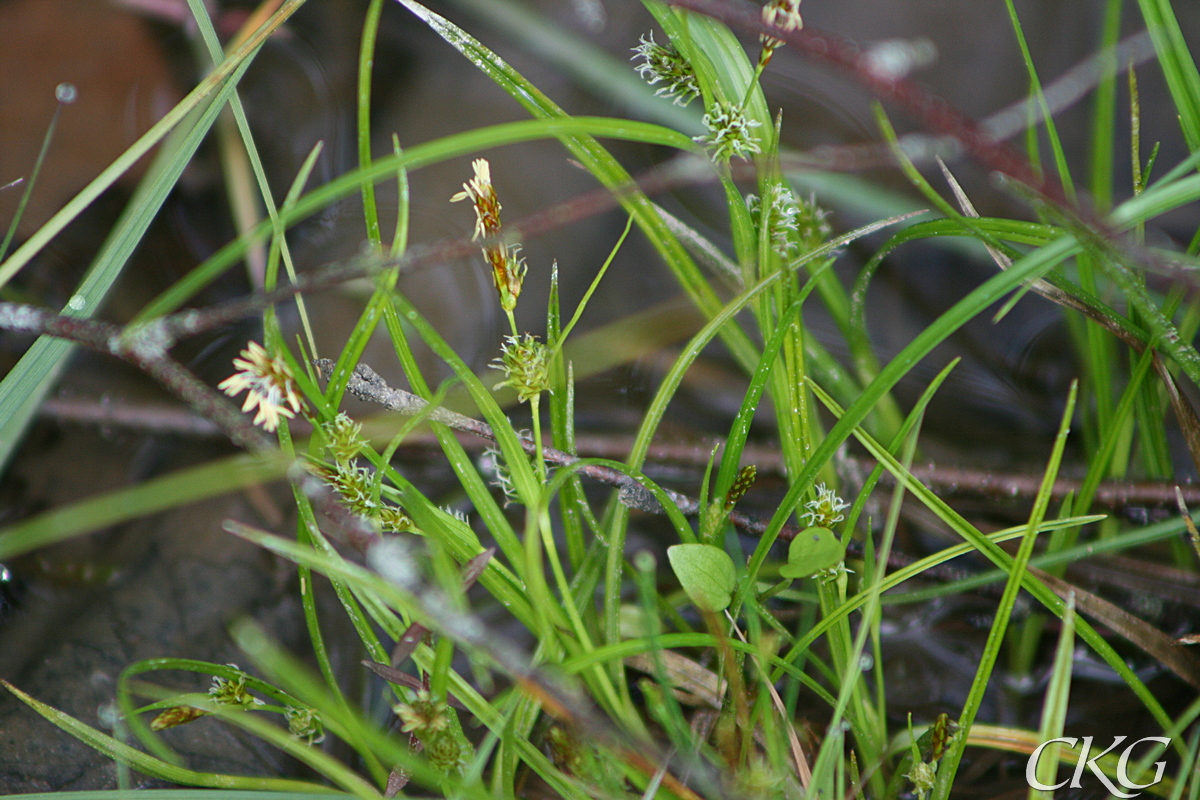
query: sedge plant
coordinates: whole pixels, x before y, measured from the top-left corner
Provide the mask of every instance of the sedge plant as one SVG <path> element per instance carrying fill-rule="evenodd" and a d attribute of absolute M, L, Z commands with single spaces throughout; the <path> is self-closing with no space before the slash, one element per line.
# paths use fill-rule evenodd
<path fill-rule="evenodd" d="M 1174 565 L 1194 571 L 1198 555 L 1181 536 L 1191 517 L 1135 529 L 1092 512 L 1101 483 L 1114 476 L 1172 477 L 1169 440 L 1177 435 L 1200 463 L 1200 427 L 1180 387 L 1200 384 L 1200 357 L 1192 343 L 1200 316 L 1187 283 L 1163 290 L 1145 275 L 1160 264 L 1192 270 L 1200 236 L 1176 252 L 1147 247 L 1144 231 L 1158 217 L 1200 199 L 1197 156 L 1166 167 L 1146 163 L 1134 138 L 1135 185 L 1123 202 L 1113 183 L 1116 64 L 1097 81 L 1090 175 L 1075 180 L 1014 6 L 1007 4 L 1030 80 L 1030 114 L 1024 153 L 1011 152 L 895 74 L 884 79 L 844 43 L 806 29 L 797 0 L 772 0 L 756 12 L 706 1 L 642 2 L 658 29 L 630 43 L 634 64 L 595 55 L 599 85 L 615 95 L 635 82 L 654 120 L 574 116 L 463 28 L 414 0 L 399 2 L 520 106 L 529 118 L 371 151 L 371 79 L 382 1 L 366 4 L 359 63 L 358 168 L 306 193 L 315 151 L 277 207 L 257 169 L 265 216 L 119 327 L 89 317 L 225 104 L 237 123 L 226 143 L 262 164 L 234 89 L 262 42 L 300 3 L 282 2 L 265 25 L 222 53 L 202 2 L 189 3 L 216 66 L 199 87 L 77 198 L 0 264 L 5 283 L 127 165 L 161 141 L 156 163 L 79 291 L 83 305 L 63 312 L 0 302 L 0 328 L 42 336 L 0 386 L 0 454 L 6 459 L 73 346 L 89 347 L 142 368 L 247 451 L 9 524 L 0 533 L 3 560 L 143 514 L 266 482 L 287 480 L 296 512 L 289 536 L 230 519 L 225 530 L 295 565 L 315 668 L 306 665 L 245 619 L 230 628 L 247 668 L 174 656 L 131 663 L 118 679 L 116 707 L 131 741 L 98 730 L 6 682 L 9 691 L 46 719 L 129 769 L 227 796 L 234 791 L 336 792 L 370 799 L 412 789 L 449 797 L 518 798 L 535 779 L 561 797 L 950 797 L 974 747 L 1021 755 L 1032 741 L 1062 733 L 1070 701 L 1070 648 L 1076 644 L 1107 665 L 1185 767 L 1148 791 L 1176 797 L 1195 786 L 1196 737 L 1184 738 L 1200 707 L 1172 708 L 1132 670 L 1103 629 L 1116 615 L 1064 588 L 1065 567 L 1093 551 L 1119 553 L 1171 540 Z M 956 363 L 947 363 L 906 410 L 893 393 L 899 382 L 966 323 L 1029 291 L 1063 307 L 1083 376 L 1071 392 L 1023 525 L 987 532 L 912 474 L 932 401 Z M 1025 220 L 979 216 L 948 168 L 945 192 L 912 157 L 881 107 L 879 143 L 932 211 L 915 217 L 899 206 L 855 231 L 839 232 L 800 174 L 762 80 L 783 47 L 830 61 L 989 168 L 999 170 L 1030 212 Z M 575 385 L 595 371 L 577 322 L 635 227 L 699 316 L 648 400 L 622 461 L 579 453 Z M 505 186 L 493 184 L 489 152 L 534 140 L 564 150 L 601 189 L 547 216 L 585 226 L 596 211 L 618 207 L 628 220 L 565 323 L 554 266 L 544 331 L 521 330 L 516 314 L 530 271 L 520 245 L 546 218 L 500 221 Z M 897 719 L 885 674 L 887 608 L 972 593 L 997 582 L 1003 587 L 963 703 L 929 720 Z M 864 304 L 885 256 L 913 242 L 956 237 L 981 243 L 997 268 L 886 360 L 872 345 Z M 400 275 L 453 255 L 482 255 L 507 327 L 488 373 L 479 376 L 400 289 Z M 719 346 L 747 381 L 736 411 L 693 485 L 665 487 L 653 479 L 654 445 L 691 367 Z M 173 727 L 229 724 L 290 754 L 311 770 L 305 779 L 196 772 L 170 746 Z M 681 179 L 657 172 L 636 181 L 604 142 L 621 139 L 671 149 L 688 179 L 717 186 L 728 222 L 726 242 L 714 242 L 661 207 L 650 189 Z M 365 251 L 357 258 L 305 275 L 293 270 L 285 232 L 308 215 L 353 194 L 363 198 Z M 461 192 L 432 202 L 469 202 L 475 218 L 458 239 L 427 247 L 409 243 L 410 172 L 470 156 Z M 357 324 L 338 353 L 317 353 L 312 335 L 290 342 L 274 306 L 363 277 L 372 285 Z M 1200 154 L 1200 80 L 1168 0 L 1139 0 L 1187 142 Z M 262 328 L 214 390 L 171 359 L 170 346 L 250 308 L 261 314 Z M 343 692 L 345 664 L 331 654 L 314 576 L 328 580 L 372 677 L 389 693 L 382 714 Z M 999 674 L 1029 675 L 1046 648 L 1054 652 L 1042 713 L 1025 729 L 980 716 Z M 183 304 L 264 241 L 260 287 L 237 305 L 180 313 Z M 397 455 L 402 444 L 428 427 L 465 503 L 444 508 Z M 898 558 L 896 535 L 911 505 L 958 539 L 922 557 Z M 752 421 L 768 416 L 784 488 L 767 502 L 755 484 L 765 468 L 747 459 Z M 389 341 L 409 389 L 392 387 L 361 359 L 370 337 Z M 1187 682 L 1196 669 L 1131 622 L 1121 634 Z M 883 229 L 890 235 L 851 282 L 838 273 L 845 246 Z M 631 548 L 631 530 L 653 515 L 665 516 L 665 558 Z M 1052 503 L 1073 430 L 1085 479 L 1073 495 Z M 149 679 L 167 671 L 208 678 L 208 691 L 179 692 Z M 351 419 L 341 407 L 347 393 L 394 412 L 378 420 Z M 375 193 L 394 180 L 398 213 L 387 243 Z M 420 340 L 454 378 L 433 387 L 412 348 Z M 835 325 L 844 359 L 810 325 L 816 303 Z M 945 562 L 971 553 L 993 570 L 949 577 Z M 1110 0 L 1100 47 L 1115 44 L 1120 3 Z M 850 480 L 845 452 L 852 440 L 871 464 Z M 460 435 L 488 441 L 486 465 L 471 455 Z M 497 635 L 482 618 L 497 611 L 515 634 Z M 1039 611 L 1010 622 L 1022 591 Z M 527 433 L 511 420 L 510 395 L 530 422 Z M 884 477 L 892 485 L 886 510 L 875 502 Z M 1061 747 L 1039 774 L 1049 781 Z"/>

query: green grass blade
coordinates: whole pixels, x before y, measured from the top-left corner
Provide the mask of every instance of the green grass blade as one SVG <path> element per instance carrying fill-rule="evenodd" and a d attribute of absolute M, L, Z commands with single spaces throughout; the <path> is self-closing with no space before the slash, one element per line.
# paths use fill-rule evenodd
<path fill-rule="evenodd" d="M 412 0 L 398 0 L 408 9 L 432 28 L 534 116 L 541 118 L 563 118 L 566 113 L 501 59 L 455 25 Z M 622 206 L 635 220 L 698 307 L 709 317 L 719 313 L 721 303 L 715 292 L 644 194 L 640 192 L 623 192 L 618 198 Z M 601 184 L 612 190 L 629 185 L 629 173 L 590 135 L 562 137 L 562 142 Z M 746 371 L 753 369 L 755 347 L 739 328 L 732 327 L 722 334 L 723 340 Z M 695 151 L 696 147 L 690 140 L 687 149 Z"/>
<path fill-rule="evenodd" d="M 0 262 L 3 262 L 17 230 L 39 176 L 47 155 L 64 106 L 74 102 L 77 96 L 77 89 L 73 84 L 63 83 L 56 87 L 55 93 L 57 102 L 28 178 L 24 180 L 24 184 L 21 195 L 0 247 Z M 18 179 L 12 183 L 5 185 L 4 189 L 12 188 L 22 180 Z"/>
<path fill-rule="evenodd" d="M 146 754 L 58 710 L 39 701 L 18 689 L 6 681 L 0 680 L 0 684 L 44 718 L 99 752 L 150 776 L 178 784 L 226 789 L 253 790 L 270 790 L 286 792 L 327 792 L 334 791 L 327 787 L 298 780 L 228 775 L 195 771 L 173 765 Z M 49 796 L 63 797 L 57 793 Z"/>
<path fill-rule="evenodd" d="M 1018 260 L 1008 269 L 994 276 L 971 292 L 924 330 L 885 366 L 818 445 L 802 471 L 792 479 L 794 483 L 774 515 L 751 560 L 748 570 L 752 579 L 758 574 L 778 534 L 808 488 L 817 472 L 857 427 L 881 398 L 921 359 L 962 325 L 1025 281 L 1037 277 L 1077 250 L 1078 246 L 1073 237 L 1064 237 Z"/>
<path fill-rule="evenodd" d="M 289 277 L 295 282 L 296 272 L 285 233 L 260 154 L 254 140 L 247 116 L 238 94 L 234 90 L 227 99 L 241 140 L 241 145 L 252 169 L 261 199 L 272 225 L 271 260 L 263 283 L 268 290 L 276 287 L 278 258 L 282 256 Z M 187 0 L 214 66 L 220 63 L 222 53 L 219 38 L 202 0 Z M 288 192 L 287 199 L 292 202 L 307 180 L 322 146 L 319 142 L 311 151 Z M 298 296 L 296 300 L 298 313 L 311 350 L 315 351 L 315 342 L 303 296 Z M 259 217 L 259 209 L 251 207 L 250 213 Z M 233 206 L 251 204 L 244 201 L 234 201 Z M 269 318 L 274 313 L 273 309 L 266 312 Z M 250 236 L 249 241 L 257 241 L 256 237 Z"/>
<path fill-rule="evenodd" d="M 1190 175 L 1170 181 L 1160 181 L 1155 183 L 1140 195 L 1126 201 L 1114 209 L 1108 220 L 1111 225 L 1123 231 L 1134 227 L 1138 224 L 1192 202 L 1200 197 L 1200 175 Z M 1200 158 L 1200 150 L 1196 154 Z"/>
<path fill-rule="evenodd" d="M 958 535 L 970 543 L 971 547 L 1003 570 L 1006 575 L 1012 575 L 1012 557 L 997 546 L 993 540 L 983 535 L 935 494 L 904 470 L 885 448 L 860 429 L 855 429 L 853 433 L 861 444 L 899 480 L 904 482 L 912 495 L 923 503 Z M 1156 720 L 1166 729 L 1172 724 L 1160 703 L 1108 642 L 1083 620 L 1078 620 L 1077 627 L 1080 637 L 1116 672 Z M 1031 575 L 1025 575 L 1023 588 L 1056 616 L 1061 616 L 1064 604 L 1045 584 Z M 825 630 L 826 620 L 822 620 L 807 634 L 793 644 L 793 652 L 806 647 L 817 635 Z M 823 395 L 822 400 L 844 419 L 848 412 L 831 404 L 831 398 Z M 855 598 L 850 598 L 842 608 L 856 607 Z"/>
<path fill-rule="evenodd" d="M 1029 49 L 1020 20 L 1012 0 L 1005 0 L 1010 19 L 1019 46 L 1030 83 L 1031 92 L 1035 98 L 1045 125 L 1055 162 L 1057 172 L 1067 197 L 1071 202 L 1075 202 L 1075 190 L 1066 160 L 1066 156 L 1052 115 L 1047 104 L 1040 80 Z M 1036 143 L 1035 128 L 1031 126 L 1030 133 Z"/>
<path fill-rule="evenodd" d="M 1069 700 L 1074 654 L 1074 634 L 1076 617 L 1074 595 L 1067 598 L 1060 634 L 1056 648 L 1049 684 L 1046 690 L 1038 738 L 1044 743 L 1062 736 Z M 1047 785 L 1053 783 L 1057 772 L 1060 743 L 1054 742 L 1045 749 L 1034 771 L 1040 784 Z M 1029 800 L 1041 800 L 1045 795 L 1031 786 L 1029 792 Z"/>
<path fill-rule="evenodd" d="M 685 372 L 726 323 L 785 273 L 777 272 L 742 292 L 704 326 L 689 342 L 663 379 L 643 419 L 626 462 L 632 470 L 640 470 L 656 432 L 670 402 L 682 381 Z M 605 580 L 605 632 L 611 642 L 619 637 L 620 588 L 623 574 L 624 552 L 624 524 L 628 511 L 620 505 L 609 528 L 609 542 Z"/>
<path fill-rule="evenodd" d="M 1200 76 L 1169 0 L 1137 0 L 1153 43 L 1179 118 L 1184 137 L 1190 151 L 1197 152 L 1200 148 Z"/>
<path fill-rule="evenodd" d="M 692 107 L 684 108 L 664 98 L 655 95 L 653 89 L 635 73 L 629 61 L 617 58 L 568 27 L 558 24 L 552 16 L 533 11 L 528 5 L 510 0 L 454 0 L 454 4 L 510 39 L 520 43 L 525 50 L 572 77 L 579 84 L 619 105 L 629 115 L 651 120 L 691 135 L 702 133 L 701 112 Z"/>
<path fill-rule="evenodd" d="M 556 117 L 497 124 L 474 129 L 405 148 L 402 153 L 374 160 L 369 168 L 352 170 L 308 193 L 298 200 L 294 208 L 280 216 L 280 224 L 286 227 L 317 213 L 339 200 L 359 192 L 363 182 L 394 178 L 399 169 L 414 170 L 454 158 L 505 145 L 566 136 L 591 136 L 641 142 L 676 149 L 691 150 L 695 144 L 685 135 L 655 124 L 604 117 Z M 174 311 L 236 262 L 247 249 L 246 236 L 227 245 L 149 304 L 139 313 L 134 322 L 144 322 Z M 270 234 L 270 223 L 265 221 L 253 231 L 253 237 Z"/>
<path fill-rule="evenodd" d="M 94 261 L 64 312 L 76 316 L 90 316 L 101 304 L 164 201 L 234 91 L 238 81 L 250 64 L 256 50 L 250 49 L 230 68 L 223 83 L 212 85 L 219 90 L 211 98 L 205 92 L 187 107 L 194 116 L 172 133 L 166 146 L 156 159 Z M 0 384 L 0 468 L 7 463 L 41 400 L 58 379 L 74 346 L 66 341 L 40 337 Z M 38 241 L 40 232 L 54 230 L 60 217 L 73 207 L 71 202 L 0 267 L 0 285 L 6 280 L 6 270 L 12 265 L 12 273 L 37 251 L 26 249 Z M 75 200 L 87 195 L 108 174 L 107 170 Z M 127 154 L 138 151 L 148 132 Z M 163 134 L 173 129 L 169 126 L 162 129 Z M 120 171 L 109 177 L 114 181 Z M 223 69 L 213 74 L 226 74 Z"/>
<path fill-rule="evenodd" d="M 333 788 L 320 786 L 314 784 L 309 792 L 283 791 L 269 791 L 234 789 L 137 789 L 137 797 L 141 800 L 312 800 L 312 792 L 321 792 L 327 795 L 349 796 Z M 130 795 L 129 790 L 102 790 L 21 794 L 22 800 L 128 800 Z"/>
<path fill-rule="evenodd" d="M 807 292 L 780 315 L 777 326 L 771 337 L 766 343 L 725 442 L 714 490 L 714 497 L 724 497 L 732 484 L 740 467 L 742 452 L 749 434 L 750 426 L 772 371 L 775 367 L 784 338 L 792 333 L 791 322 L 799 313 Z M 816 284 L 810 284 L 809 290 Z"/>
<path fill-rule="evenodd" d="M 1176 537 L 1185 532 L 1182 521 L 1172 520 L 1149 527 L 1122 533 L 1110 539 L 1078 545 L 1051 553 L 1043 553 L 1031 558 L 1030 565 L 1042 569 L 1050 569 L 1086 558 L 1119 552 Z M 976 589 L 982 586 L 1005 579 L 1008 573 L 1000 570 L 990 570 L 960 581 L 925 590 L 916 590 L 894 595 L 889 598 L 889 602 L 920 602 L 935 596 L 951 595 Z M 1046 525 L 1044 531 L 1058 531 L 1106 520 L 1107 515 L 1091 515 L 1062 519 Z"/>
<path fill-rule="evenodd" d="M 9 559 L 32 550 L 142 516 L 284 477 L 293 462 L 279 452 L 235 456 L 173 473 L 130 487 L 49 511 L 0 530 L 0 559 Z"/>
<path fill-rule="evenodd" d="M 1120 38 L 1120 19 L 1122 0 L 1106 0 L 1100 48 L 1102 74 L 1095 90 L 1090 128 L 1090 174 L 1089 189 L 1092 201 L 1099 213 L 1106 213 L 1113 206 L 1113 174 L 1115 153 L 1116 103 L 1116 76 L 1119 66 L 1116 62 L 1115 48 Z"/>
<path fill-rule="evenodd" d="M 383 0 L 372 0 L 367 9 L 362 31 L 358 65 L 356 130 L 359 164 L 363 168 L 368 168 L 372 163 L 371 142 L 370 107 L 373 68 L 376 43 Z M 382 240 L 374 187 L 372 183 L 364 182 L 362 186 L 362 200 L 368 240 L 376 247 L 380 246 Z"/>
<path fill-rule="evenodd" d="M 302 5 L 305 0 L 286 0 L 270 20 L 224 60 L 182 100 L 144 134 L 126 151 L 58 212 L 0 266 L 0 286 L 4 285 L 60 232 L 137 162 L 159 143 L 190 114 L 218 91 L 235 72 L 245 69 L 247 60 L 251 59 L 262 43 Z"/>

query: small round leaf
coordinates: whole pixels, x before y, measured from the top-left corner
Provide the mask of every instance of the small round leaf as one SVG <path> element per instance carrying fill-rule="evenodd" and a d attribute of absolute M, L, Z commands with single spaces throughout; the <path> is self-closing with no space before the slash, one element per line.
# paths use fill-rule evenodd
<path fill-rule="evenodd" d="M 835 534 L 829 529 L 820 527 L 811 527 L 804 530 L 795 537 L 790 544 L 787 564 L 779 569 L 783 577 L 791 579 L 805 578 L 838 565 L 844 560 L 845 547 Z"/>
<path fill-rule="evenodd" d="M 667 555 L 673 570 L 689 599 L 699 608 L 715 612 L 725 609 L 731 601 L 736 579 L 736 574 L 732 557 L 716 546 L 704 544 L 678 544 L 668 548 Z"/>

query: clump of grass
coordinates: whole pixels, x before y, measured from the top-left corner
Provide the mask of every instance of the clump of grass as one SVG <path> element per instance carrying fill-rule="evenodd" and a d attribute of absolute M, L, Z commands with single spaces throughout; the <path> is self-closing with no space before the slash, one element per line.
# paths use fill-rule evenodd
<path fill-rule="evenodd" d="M 400 2 L 524 107 L 532 118 L 411 144 L 375 159 L 370 148 L 370 65 L 382 2 L 372 0 L 364 24 L 359 100 L 360 168 L 306 194 L 311 157 L 282 204 L 120 328 L 87 318 L 225 103 L 233 104 L 251 161 L 258 159 L 232 90 L 264 36 L 299 5 L 287 2 L 169 116 L 0 266 L 6 281 L 122 169 L 160 140 L 167 144 L 68 315 L 0 303 L 0 327 L 44 335 L 0 387 L 0 441 L 14 443 L 73 343 L 137 364 L 251 451 L 23 521 L 0 531 L 0 557 L 9 557 L 137 515 L 286 475 L 295 491 L 297 530 L 287 538 L 230 519 L 227 530 L 297 564 L 317 669 L 310 672 L 249 621 L 230 631 L 255 671 L 173 657 L 130 664 L 119 680 L 118 707 L 140 750 L 7 687 L 46 718 L 124 765 L 176 783 L 225 790 L 339 791 L 367 798 L 411 787 L 448 796 L 520 797 L 532 775 L 562 797 L 626 796 L 949 797 L 967 745 L 1020 753 L 1063 732 L 1075 639 L 1110 666 L 1190 764 L 1197 744 L 1180 738 L 1200 707 L 1168 710 L 1076 608 L 1112 627 L 1117 617 L 1060 578 L 1102 516 L 1090 514 L 1100 481 L 1135 470 L 1166 478 L 1167 407 L 1196 455 L 1200 430 L 1177 385 L 1200 382 L 1200 358 L 1191 343 L 1200 317 L 1183 288 L 1156 295 L 1140 278 L 1163 262 L 1191 266 L 1200 238 L 1181 254 L 1148 250 L 1133 231 L 1200 196 L 1194 156 L 1114 206 L 1079 202 L 1051 115 L 1042 116 L 1056 171 L 1042 170 L 1033 126 L 1024 155 L 1000 146 L 894 73 L 883 74 L 855 50 L 803 27 L 796 2 L 771 0 L 761 16 L 698 0 L 672 7 L 646 0 L 664 39 L 642 38 L 636 68 L 665 106 L 694 97 L 703 103 L 701 134 L 641 121 L 571 116 L 465 31 L 412 0 Z M 1071 392 L 1026 525 L 986 535 L 911 474 L 924 416 L 951 362 L 905 414 L 890 392 L 918 361 L 988 307 L 1031 289 L 1068 308 L 1084 378 Z M 842 64 L 861 81 L 1020 186 L 1034 221 L 980 218 L 951 176 L 953 203 L 936 191 L 880 116 L 881 140 L 937 213 L 915 221 L 902 214 L 838 235 L 786 172 L 778 125 L 758 80 L 784 45 Z M 487 159 L 477 158 L 460 194 L 477 212 L 472 235 L 422 250 L 407 246 L 408 171 L 530 139 L 555 139 L 607 190 L 568 207 L 581 216 L 617 204 L 630 220 L 565 324 L 554 276 L 544 330 L 520 330 L 515 317 L 527 273 L 518 246 L 544 219 L 499 222 L 504 186 L 493 185 Z M 662 378 L 622 463 L 576 455 L 572 335 L 585 305 L 633 225 L 645 236 L 705 319 Z M 946 596 L 1002 579 L 1004 587 L 965 702 L 939 719 L 896 726 L 880 665 L 884 605 L 926 598 L 904 584 L 969 551 L 995 564 L 997 572 L 932 590 Z M 881 365 L 863 323 L 863 299 L 880 258 L 910 241 L 945 236 L 968 236 L 986 245 L 999 269 Z M 688 368 L 711 343 L 720 342 L 750 379 L 739 409 L 699 486 L 685 494 L 660 487 L 643 472 L 656 434 Z M 396 287 L 400 272 L 478 248 L 489 264 L 510 331 L 496 346 L 497 385 L 475 374 Z M 658 208 L 643 186 L 675 180 L 659 172 L 639 184 L 601 143 L 607 137 L 672 147 L 725 192 L 733 248 L 728 254 Z M 192 772 L 159 732 L 183 724 L 228 724 L 248 731 L 305 762 L 324 782 Z M 358 324 L 336 359 L 318 359 L 310 337 L 293 350 L 272 308 L 283 300 L 365 276 L 375 284 Z M 305 276 L 291 271 L 284 233 L 293 222 L 350 193 L 363 194 L 369 254 Z M 394 720 L 374 718 L 344 695 L 317 616 L 313 572 L 330 580 L 374 673 L 390 685 Z M 177 339 L 219 326 L 251 307 L 262 312 L 263 342 L 251 344 L 221 388 L 244 399 L 253 422 L 169 357 Z M 1062 620 L 1039 730 L 1004 729 L 978 718 L 1003 654 L 1015 673 L 1029 672 L 1051 616 Z M 1200 154 L 1200 82 L 1166 0 L 1141 0 L 1189 143 Z M 431 426 L 473 512 L 466 517 L 444 510 L 396 467 L 396 448 L 421 424 Z M 769 399 L 788 488 L 765 523 L 738 510 L 754 487 L 755 465 L 744 463 L 750 420 Z M 178 308 L 265 236 L 270 242 L 258 293 L 227 306 L 177 314 Z M 892 557 L 904 501 L 919 503 L 963 542 L 918 560 Z M 831 269 L 842 246 L 870 231 L 901 225 L 848 291 Z M 346 391 L 409 417 L 387 441 L 369 441 L 339 407 Z M 626 547 L 632 511 L 666 514 L 673 538 L 666 563 Z M 1087 479 L 1054 515 L 1049 509 L 1071 426 L 1084 428 Z M 453 413 L 417 367 L 413 336 L 447 364 L 475 413 Z M 359 358 L 381 321 L 412 391 L 389 386 Z M 1109 552 L 1179 535 L 1189 519 L 1128 531 L 1110 519 L 1098 529 Z M 845 335 L 850 364 L 834 360 L 805 324 L 805 307 L 820 301 Z M 143 677 L 176 669 L 213 676 L 209 693 L 178 695 Z M 383 242 L 374 191 L 382 180 L 396 179 L 400 212 L 393 241 Z M 1112 69 L 1101 82 L 1092 139 L 1113 154 Z M 839 478 L 836 455 L 853 437 L 875 464 L 857 485 Z M 1147 630 L 1129 622 L 1122 633 L 1187 680 L 1192 662 L 1154 646 Z M 531 434 L 517 430 L 493 390 L 508 386 L 530 410 Z M 521 636 L 495 637 L 475 611 L 482 604 L 502 607 Z M 494 475 L 483 474 L 454 431 L 490 439 Z M 885 472 L 894 484 L 881 524 L 867 524 L 867 506 Z M 1089 181 L 1094 197 L 1115 198 L 1110 172 L 1098 160 Z M 1021 590 L 1043 611 L 1010 626 Z M 761 37 L 750 54 L 720 19 Z M 340 761 L 318 744 L 336 736 L 354 756 Z M 596 505 L 584 481 L 614 487 L 609 503 Z M 1046 109 L 1032 59 L 1026 57 L 1035 103 Z M 197 20 L 218 59 L 209 21 L 197 1 Z M 296 438 L 291 427 L 301 417 L 313 425 L 309 439 Z M 1177 547 L 1177 562 L 1194 569 L 1194 554 Z M 758 537 L 747 554 L 734 532 Z"/>

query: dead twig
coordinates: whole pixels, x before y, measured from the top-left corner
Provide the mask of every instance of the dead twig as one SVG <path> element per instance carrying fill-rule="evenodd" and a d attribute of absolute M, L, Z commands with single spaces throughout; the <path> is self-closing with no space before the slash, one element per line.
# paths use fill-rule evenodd
<path fill-rule="evenodd" d="M 182 406 L 165 403 L 130 403 L 98 397 L 60 397 L 48 399 L 39 411 L 44 417 L 62 422 L 121 428 L 153 435 L 220 437 L 224 434 L 214 423 Z M 1031 499 L 1041 487 L 1039 475 L 988 470 L 940 464 L 910 466 L 911 474 L 940 496 L 975 496 L 1009 500 Z M 1187 504 L 1200 505 L 1200 486 L 1162 481 L 1108 481 L 1100 482 L 1093 499 L 1094 506 L 1117 509 L 1172 506 L 1178 490 Z M 698 442 L 658 443 L 651 445 L 646 461 L 649 468 L 675 466 L 703 470 L 717 441 Z M 578 457 L 624 460 L 633 444 L 626 435 L 576 435 Z M 776 448 L 749 445 L 743 450 L 745 463 L 754 464 L 760 475 L 783 475 L 783 462 Z M 1051 498 L 1057 500 L 1080 491 L 1083 481 L 1061 477 L 1052 485 Z M 437 438 L 416 431 L 404 442 L 404 448 L 438 448 Z M 478 436 L 462 436 L 462 442 L 469 450 L 485 447 Z M 875 466 L 871 460 L 846 455 L 846 460 L 865 470 Z M 303 432 L 304 420 L 293 420 L 288 424 L 295 435 Z M 889 486 L 893 477 L 885 472 L 880 481 Z"/>
<path fill-rule="evenodd" d="M 154 322 L 132 329 L 125 329 L 105 321 L 67 316 L 26 304 L 0 302 L 0 330 L 51 336 L 68 340 L 124 361 L 144 372 L 203 417 L 211 421 L 236 445 L 250 451 L 261 452 L 275 447 L 275 443 L 251 423 L 250 419 L 220 393 L 207 385 L 167 354 L 176 340 L 168 324 Z"/>

